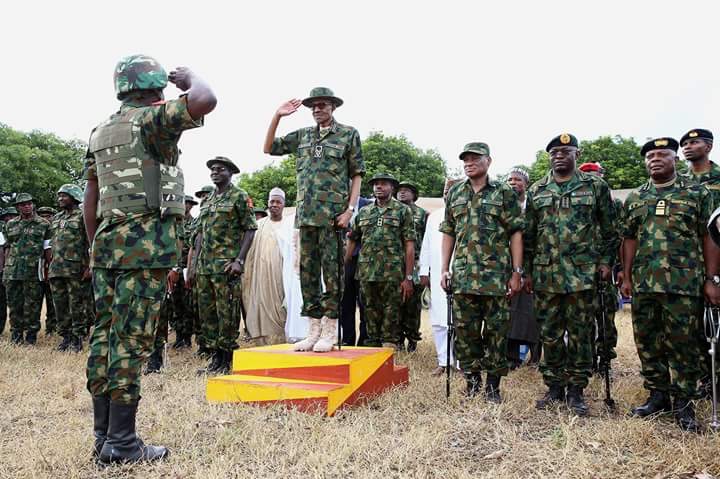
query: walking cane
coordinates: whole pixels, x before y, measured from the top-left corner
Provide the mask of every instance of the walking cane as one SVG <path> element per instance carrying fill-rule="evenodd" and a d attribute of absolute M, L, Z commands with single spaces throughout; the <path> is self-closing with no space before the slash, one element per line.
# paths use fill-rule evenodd
<path fill-rule="evenodd" d="M 716 347 L 720 331 L 720 309 L 716 306 L 706 305 L 704 313 L 704 327 L 706 338 L 710 345 L 709 353 L 711 357 L 712 402 L 712 418 L 709 427 L 714 431 L 720 430 L 720 422 L 718 421 L 717 410 L 716 360 Z"/>
<path fill-rule="evenodd" d="M 338 351 L 341 351 L 342 343 L 342 329 L 341 325 L 342 311 L 342 304 L 344 284 L 343 283 L 344 256 L 343 245 L 343 229 L 337 229 L 337 244 L 338 266 L 338 275 L 337 279 L 338 293 L 338 310 L 337 339 Z"/>
<path fill-rule="evenodd" d="M 450 398 L 451 380 L 452 369 L 451 362 L 451 351 L 453 343 L 454 335 L 453 301 L 452 280 L 450 274 L 447 279 L 447 287 L 446 291 L 447 305 L 447 335 L 446 368 L 446 399 Z"/>
<path fill-rule="evenodd" d="M 601 313 L 600 318 L 600 329 L 602 332 L 602 344 L 603 352 L 601 356 L 602 365 L 605 382 L 605 388 L 606 396 L 604 401 L 609 410 L 615 410 L 615 402 L 611 397 L 610 374 L 610 361 L 607 340 L 607 323 L 604 294 L 607 287 L 607 282 L 601 279 L 599 281 L 599 300 Z"/>

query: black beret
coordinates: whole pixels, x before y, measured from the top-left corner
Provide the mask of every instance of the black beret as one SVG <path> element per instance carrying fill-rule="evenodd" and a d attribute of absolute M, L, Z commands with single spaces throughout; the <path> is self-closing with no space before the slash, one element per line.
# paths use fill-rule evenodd
<path fill-rule="evenodd" d="M 570 146 L 579 147 L 579 143 L 577 139 L 574 135 L 568 133 L 564 133 L 559 135 L 554 138 L 547 144 L 546 148 L 546 152 L 549 152 L 551 148 L 559 146 Z"/>
<path fill-rule="evenodd" d="M 681 137 L 680 141 L 680 145 L 683 145 L 685 141 L 691 139 L 696 139 L 694 138 L 705 140 L 713 143 L 713 135 L 711 131 L 704 129 L 693 129 L 688 132 Z"/>
<path fill-rule="evenodd" d="M 644 158 L 647 152 L 658 149 L 669 149 L 675 152 L 677 152 L 679 145 L 675 139 L 667 137 L 662 137 L 651 140 L 644 144 L 641 150 L 641 154 Z"/>

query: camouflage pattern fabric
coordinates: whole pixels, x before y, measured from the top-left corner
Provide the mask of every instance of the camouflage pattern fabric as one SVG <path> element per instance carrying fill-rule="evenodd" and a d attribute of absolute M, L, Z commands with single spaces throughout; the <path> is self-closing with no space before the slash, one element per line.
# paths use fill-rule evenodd
<path fill-rule="evenodd" d="M 162 350 L 167 342 L 169 333 L 169 327 L 173 313 L 173 309 L 172 300 L 165 294 L 161 305 L 155 339 L 153 343 L 153 350 Z"/>
<path fill-rule="evenodd" d="M 53 300 L 58 319 L 58 332 L 62 337 L 81 338 L 85 337 L 87 328 L 87 322 L 86 299 L 92 286 L 90 282 L 84 281 L 79 277 L 72 278 L 60 277 L 50 279 L 49 283 L 52 290 Z"/>
<path fill-rule="evenodd" d="M 89 265 L 88 242 L 85 230 L 82 212 L 79 208 L 64 210 L 54 216 L 51 222 L 52 246 L 52 259 L 48 271 L 48 278 L 80 278 Z"/>
<path fill-rule="evenodd" d="M 409 207 L 410 207 L 412 211 L 416 237 L 415 257 L 416 267 L 415 276 L 417 276 L 417 270 L 419 267 L 418 263 L 419 261 L 421 245 L 426 230 L 427 220 L 429 215 L 427 211 L 420 207 L 412 203 Z M 419 277 L 416 283 L 416 285 L 419 281 Z"/>
<path fill-rule="evenodd" d="M 710 192 L 713 198 L 713 202 L 716 206 L 720 206 L 720 166 L 711 161 L 710 164 L 710 170 L 699 174 L 696 174 L 690 169 L 684 177 L 694 182 L 705 186 Z"/>
<path fill-rule="evenodd" d="M 606 341 L 608 348 L 608 359 L 615 359 L 617 356 L 615 349 L 618 338 L 617 328 L 615 322 L 615 318 L 618 305 L 618 290 L 616 286 L 608 282 L 605 288 L 604 293 L 598 288 L 594 298 L 595 321 L 593 329 L 594 348 L 596 357 L 602 358 L 604 354 L 603 347 L 603 335 L 606 336 Z M 600 298 L 601 293 L 604 295 L 605 312 L 605 331 L 599 326 L 602 324 Z"/>
<path fill-rule="evenodd" d="M 114 76 L 115 92 L 119 99 L 123 94 L 134 91 L 141 90 L 164 89 L 168 81 L 168 75 L 162 66 L 153 58 L 140 54 L 126 57 L 119 61 L 116 66 Z"/>
<path fill-rule="evenodd" d="M 339 263 L 343 258 L 338 256 L 339 242 L 338 233 L 333 227 L 312 227 L 306 226 L 299 229 L 300 280 L 303 300 L 302 315 L 313 318 L 320 318 L 324 316 L 335 319 L 339 317 L 339 303 L 344 280 L 344 268 L 340 270 Z"/>
<path fill-rule="evenodd" d="M 591 339 L 595 310 L 593 305 L 594 299 L 594 290 L 586 290 L 565 294 L 556 294 L 535 290 L 535 313 L 540 326 L 543 350 L 540 368 L 546 386 L 558 385 L 562 386 L 575 385 L 585 389 L 592 370 L 592 343 Z M 564 341 L 567 332 L 567 345 Z"/>
<path fill-rule="evenodd" d="M 36 215 L 28 219 L 14 218 L 5 225 L 3 232 L 6 242 L 5 248 L 6 252 L 6 258 L 3 276 L 4 280 L 31 280 L 38 281 L 38 263 L 43 255 L 43 242 L 51 237 L 49 222 Z"/>
<path fill-rule="evenodd" d="M 502 376 L 508 374 L 507 349 L 507 336 L 510 318 L 508 305 L 505 297 L 488 295 L 466 294 L 454 294 L 453 309 L 456 336 L 455 347 L 455 353 L 460 365 L 461 370 L 467 375 L 479 375 L 482 369 L 493 375 Z"/>
<path fill-rule="evenodd" d="M 398 317 L 402 297 L 399 282 L 395 281 L 366 281 L 360 280 L 362 300 L 365 307 L 367 338 L 363 345 L 367 347 L 378 347 L 385 343 L 399 344 L 401 336 Z"/>
<path fill-rule="evenodd" d="M 696 337 L 697 324 L 694 319 L 703 317 L 703 299 L 698 297 L 669 293 L 637 293 L 633 295 L 632 314 L 634 337 L 641 363 L 641 371 L 646 389 L 662 391 L 670 394 L 677 399 L 693 399 L 697 397 L 697 381 L 701 378 L 702 372 L 701 362 L 691 358 L 697 358 L 704 352 L 699 349 Z"/>
<path fill-rule="evenodd" d="M 0 281 L 0 335 L 4 332 L 7 319 L 7 301 L 6 290 L 4 282 Z"/>
<path fill-rule="evenodd" d="M 562 294 L 594 289 L 597 267 L 601 264 L 612 266 L 617 255 L 619 239 L 615 229 L 616 213 L 607 184 L 598 177 L 577 171 L 569 181 L 558 184 L 550 173 L 528 189 L 525 215 L 524 252 L 525 271 L 532 275 L 534 291 Z"/>
<path fill-rule="evenodd" d="M 50 285 L 48 281 L 43 281 L 41 284 L 42 289 L 41 310 L 43 299 L 46 305 L 45 328 L 46 334 L 54 334 L 58 329 L 58 324 L 57 317 L 54 305 L 52 293 Z"/>
<path fill-rule="evenodd" d="M 452 265 L 454 294 L 478 294 L 496 296 L 504 296 L 507 289 L 506 284 L 512 273 L 512 261 L 509 244 L 511 235 L 518 231 L 522 231 L 524 224 L 522 213 L 516 193 L 503 182 L 489 181 L 486 187 L 475 194 L 469 180 L 453 185 L 448 193 L 446 203 L 444 220 L 441 224 L 439 231 L 455 238 L 454 259 Z"/>
<path fill-rule="evenodd" d="M 239 336 L 239 328 L 241 316 L 239 309 L 239 304 L 241 293 L 240 281 L 230 282 L 228 276 L 224 274 L 202 274 L 197 277 L 198 299 L 199 314 L 202 319 L 202 336 L 205 347 L 211 350 L 232 351 L 238 347 L 237 340 Z M 231 303 L 231 293 L 233 298 Z"/>
<path fill-rule="evenodd" d="M 415 282 L 413 293 L 409 299 L 400 305 L 399 313 L 400 333 L 400 343 L 403 343 L 405 339 L 416 342 L 421 341 L 422 337 L 420 332 L 421 320 L 422 304 L 421 300 L 424 288 Z"/>
<path fill-rule="evenodd" d="M 7 297 L 7 303 L 9 311 L 10 326 L 12 333 L 35 333 L 41 329 L 40 316 L 43 294 L 41 282 L 36 279 L 31 279 L 27 280 L 4 280 Z"/>
<path fill-rule="evenodd" d="M 157 337 L 154 346 L 156 350 L 163 347 L 168 340 L 169 326 L 172 326 L 177 336 L 191 336 L 193 333 L 193 325 L 192 317 L 186 307 L 186 297 L 190 297 L 190 292 L 185 289 L 185 284 L 184 280 L 181 276 L 169 298 L 164 297 Z"/>
<path fill-rule="evenodd" d="M 140 386 L 141 368 L 152 352 L 153 343 L 155 339 L 162 299 L 165 291 L 165 279 L 168 271 L 164 269 L 143 269 L 135 270 L 98 268 L 93 271 L 93 285 L 96 301 L 97 319 L 90 343 L 90 351 L 87 363 L 87 388 L 93 396 L 109 394 L 111 401 L 126 404 L 136 403 L 140 397 Z"/>
<path fill-rule="evenodd" d="M 334 119 L 329 129 L 322 134 L 317 126 L 304 128 L 274 139 L 270 155 L 280 155 L 295 154 L 297 162 L 297 191 L 295 227 L 311 226 L 316 227 L 332 227 L 336 217 L 346 210 L 349 202 L 349 185 L 352 177 L 364 174 L 365 168 L 362 156 L 360 135 L 355 128 L 337 123 Z"/>

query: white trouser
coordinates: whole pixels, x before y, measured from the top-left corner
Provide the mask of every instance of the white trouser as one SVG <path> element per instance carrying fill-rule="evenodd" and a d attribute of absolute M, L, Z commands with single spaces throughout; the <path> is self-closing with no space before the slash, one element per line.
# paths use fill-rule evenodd
<path fill-rule="evenodd" d="M 432 324 L 432 331 L 437 353 L 438 365 L 442 367 L 447 367 L 447 332 L 448 330 L 446 325 L 438 325 Z M 451 363 L 455 365 L 455 360 L 454 355 L 451 350 Z"/>

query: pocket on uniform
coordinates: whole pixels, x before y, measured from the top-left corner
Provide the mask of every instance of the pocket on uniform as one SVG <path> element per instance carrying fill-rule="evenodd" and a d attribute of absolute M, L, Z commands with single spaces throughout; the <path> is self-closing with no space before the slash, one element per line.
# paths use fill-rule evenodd
<path fill-rule="evenodd" d="M 153 341 L 155 336 L 165 289 L 164 280 L 164 270 L 146 270 L 132 280 L 131 294 L 126 318 L 125 330 L 130 338 L 140 341 Z"/>

